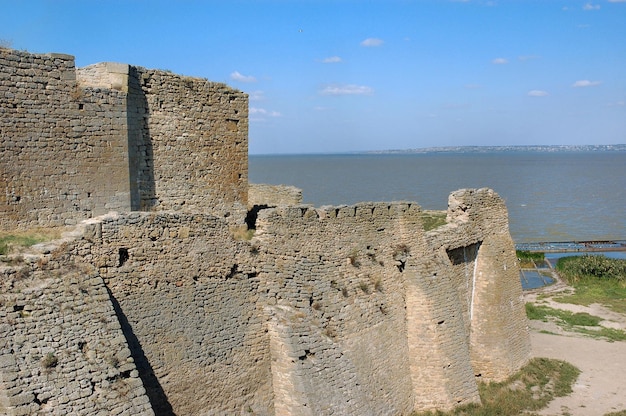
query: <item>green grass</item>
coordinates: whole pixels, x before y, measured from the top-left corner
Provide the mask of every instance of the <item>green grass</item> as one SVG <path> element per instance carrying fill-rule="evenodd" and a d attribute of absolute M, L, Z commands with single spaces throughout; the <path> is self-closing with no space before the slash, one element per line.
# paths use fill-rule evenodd
<path fill-rule="evenodd" d="M 545 254 L 540 252 L 533 252 L 520 250 L 516 250 L 516 255 L 520 263 L 520 267 L 525 268 L 534 268 L 536 264 L 543 263 L 545 260 Z"/>
<path fill-rule="evenodd" d="M 613 341 L 622 341 L 626 340 L 626 332 L 616 329 L 602 327 L 598 324 L 603 320 L 599 317 L 585 313 L 574 313 L 545 306 L 538 306 L 531 303 L 526 303 L 526 313 L 529 319 L 534 320 L 540 320 L 545 322 L 552 321 L 564 329 L 598 338 L 604 338 Z"/>
<path fill-rule="evenodd" d="M 568 325 L 575 326 L 598 326 L 602 319 L 598 317 L 585 313 L 574 313 L 567 311 L 552 308 L 545 306 L 537 306 L 531 303 L 526 303 L 526 312 L 529 319 L 536 320 L 548 321 L 548 318 L 556 318 Z"/>
<path fill-rule="evenodd" d="M 516 250 L 516 254 L 518 259 L 523 260 L 532 260 L 538 262 L 544 261 L 545 259 L 545 254 L 541 252 L 533 252 L 521 250 Z"/>
<path fill-rule="evenodd" d="M 566 396 L 572 392 L 572 386 L 580 373 L 577 368 L 566 362 L 558 360 L 543 358 L 534 358 L 516 374 L 504 382 L 500 383 L 479 383 L 479 392 L 481 399 L 482 405 L 471 404 L 459 407 L 449 412 L 414 412 L 411 416 L 444 416 L 453 415 L 476 416 L 512 416 L 543 409 L 553 398 Z"/>
<path fill-rule="evenodd" d="M 604 256 L 576 256 L 560 258 L 556 267 L 560 277 L 575 289 L 574 294 L 554 298 L 556 302 L 576 304 L 587 306 L 594 303 L 602 304 L 616 312 L 626 314 L 626 260 L 608 258 Z"/>
<path fill-rule="evenodd" d="M 437 211 L 429 210 L 427 211 L 422 211 L 421 217 L 425 231 L 429 231 L 446 224 L 447 211 Z"/>
<path fill-rule="evenodd" d="M 0 255 L 6 255 L 22 247 L 29 247 L 35 244 L 46 241 L 59 238 L 60 234 L 58 229 L 36 229 L 36 230 L 0 232 Z"/>

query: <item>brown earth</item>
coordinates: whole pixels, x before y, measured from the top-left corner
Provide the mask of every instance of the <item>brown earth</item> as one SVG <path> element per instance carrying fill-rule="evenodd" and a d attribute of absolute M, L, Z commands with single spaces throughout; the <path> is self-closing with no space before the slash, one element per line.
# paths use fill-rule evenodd
<path fill-rule="evenodd" d="M 538 413 L 544 416 L 562 415 L 581 416 L 600 416 L 608 413 L 626 410 L 626 342 L 611 342 L 564 330 L 553 322 L 529 321 L 533 356 L 560 359 L 568 362 L 580 369 L 581 373 L 573 387 L 573 392 L 568 396 L 553 400 L 548 407 Z M 586 306 L 558 303 L 551 299 L 573 289 L 560 282 L 549 287 L 524 294 L 525 300 L 540 305 L 576 312 L 584 312 L 604 318 L 600 325 L 611 328 L 626 330 L 626 315 L 617 313 L 597 304 Z"/>

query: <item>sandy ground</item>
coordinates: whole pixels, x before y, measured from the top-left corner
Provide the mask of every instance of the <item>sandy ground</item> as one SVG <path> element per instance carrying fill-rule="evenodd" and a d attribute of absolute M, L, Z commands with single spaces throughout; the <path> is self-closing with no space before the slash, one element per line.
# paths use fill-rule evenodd
<path fill-rule="evenodd" d="M 626 342 L 609 342 L 562 330 L 556 324 L 537 321 L 529 321 L 533 356 L 561 359 L 574 365 L 581 370 L 581 374 L 573 387 L 573 393 L 566 397 L 558 398 L 552 401 L 547 408 L 538 413 L 547 416 L 557 415 L 588 416 L 604 415 L 611 412 L 626 410 Z M 574 312 L 586 312 L 606 319 L 600 324 L 607 327 L 626 330 L 626 316 L 611 311 L 599 305 L 592 305 L 588 307 L 553 302 L 550 298 L 537 300 L 539 294 L 554 296 L 570 289 L 560 283 L 548 288 L 525 294 L 525 300 Z M 551 334 L 541 333 L 542 330 L 555 333 Z"/>

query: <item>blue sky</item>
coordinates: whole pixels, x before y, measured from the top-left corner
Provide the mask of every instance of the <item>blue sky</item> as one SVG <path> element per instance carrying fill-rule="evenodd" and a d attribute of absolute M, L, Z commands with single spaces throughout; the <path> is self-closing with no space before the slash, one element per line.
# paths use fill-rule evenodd
<path fill-rule="evenodd" d="M 58 52 L 74 55 L 78 67 L 104 61 L 122 62 L 149 68 L 158 68 L 226 83 L 250 95 L 250 153 L 316 153 L 470 145 L 587 144 L 626 144 L 626 0 L 565 1 L 555 0 L 497 0 L 349 1 L 345 0 L 273 1 L 53 0 L 0 0 L 0 39 L 5 45 L 37 53 Z"/>

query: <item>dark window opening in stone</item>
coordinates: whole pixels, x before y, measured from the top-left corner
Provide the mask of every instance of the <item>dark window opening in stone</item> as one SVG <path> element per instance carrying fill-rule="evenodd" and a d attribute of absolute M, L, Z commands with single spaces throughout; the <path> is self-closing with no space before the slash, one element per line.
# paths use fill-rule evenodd
<path fill-rule="evenodd" d="M 119 251 L 119 260 L 118 267 L 119 267 L 123 266 L 125 262 L 129 259 L 129 253 L 127 248 L 120 248 Z"/>

